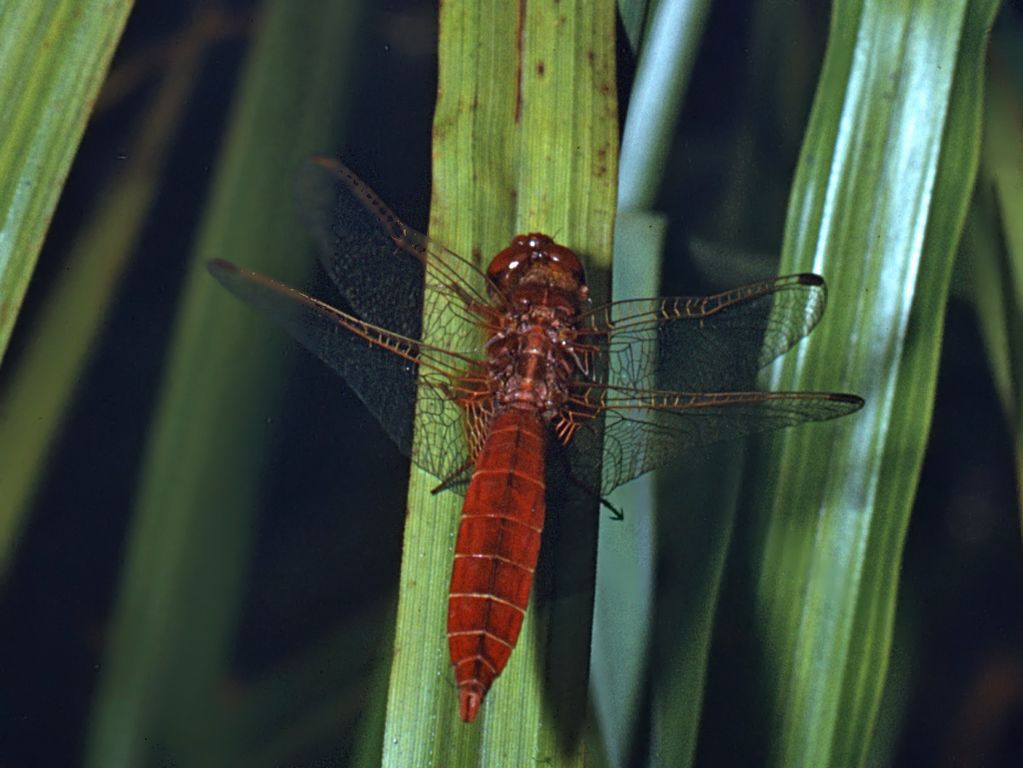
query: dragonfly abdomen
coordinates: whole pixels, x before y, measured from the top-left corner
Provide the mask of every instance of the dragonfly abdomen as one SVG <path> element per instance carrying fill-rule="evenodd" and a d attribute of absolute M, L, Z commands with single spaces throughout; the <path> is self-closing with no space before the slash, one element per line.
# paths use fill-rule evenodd
<path fill-rule="evenodd" d="M 487 690 L 505 666 L 518 637 L 529 598 L 539 551 L 545 512 L 544 456 L 546 427 L 538 411 L 512 408 L 497 414 L 491 424 L 466 495 L 456 547 L 449 600 L 448 623 L 449 646 L 459 692 L 461 719 L 471 723 Z"/>

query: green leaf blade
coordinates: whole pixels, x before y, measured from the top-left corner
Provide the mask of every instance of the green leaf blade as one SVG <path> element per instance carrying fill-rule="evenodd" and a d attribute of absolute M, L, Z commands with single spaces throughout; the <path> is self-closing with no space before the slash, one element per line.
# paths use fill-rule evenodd
<path fill-rule="evenodd" d="M 594 292 L 606 296 L 614 207 L 617 130 L 614 72 L 614 3 L 562 5 L 550 2 L 502 3 L 491 0 L 485 3 L 452 2 L 441 5 L 439 94 L 434 123 L 434 182 L 430 235 L 463 255 L 477 255 L 481 267 L 517 233 L 543 231 L 582 254 Z M 508 666 L 494 684 L 474 725 L 461 724 L 444 631 L 451 563 L 461 498 L 451 493 L 429 496 L 437 480 L 414 470 L 410 488 L 397 627 L 384 748 L 384 765 L 525 765 L 547 760 L 556 765 L 576 765 L 583 759 L 579 730 L 585 711 L 585 646 L 569 674 L 550 657 L 577 642 L 580 620 L 588 647 L 589 608 L 585 600 L 569 599 L 548 612 L 533 601 Z M 425 336 L 438 324 L 427 313 Z"/>
<path fill-rule="evenodd" d="M 301 258 L 302 231 L 291 211 L 294 173 L 303 159 L 331 142 L 341 113 L 336 82 L 352 47 L 344 44 L 358 7 L 313 0 L 296 2 L 271 1 L 247 63 L 211 199 L 188 277 L 147 446 L 103 671 L 91 714 L 85 764 L 97 766 L 135 766 L 155 759 L 193 765 L 235 764 L 245 745 L 228 743 L 224 709 L 218 706 L 243 593 L 268 438 L 265 418 L 279 392 L 283 377 L 278 351 L 286 340 L 216 284 L 205 268 L 209 258 L 228 256 L 287 280 L 298 277 L 313 258 Z"/>
<path fill-rule="evenodd" d="M 5 106 L 0 121 L 0 269 L 0 357 L 1 361 L 62 187 L 132 4 L 129 0 L 79 2 L 64 0 L 55 3 L 11 2 L 0 8 L 0 102 Z"/>
<path fill-rule="evenodd" d="M 948 279 L 976 165 L 976 118 L 979 102 L 967 93 L 983 60 L 983 39 L 994 3 L 874 2 L 836 2 L 828 52 L 791 202 L 782 271 L 822 271 L 832 290 L 832 306 L 814 335 L 771 371 L 771 388 L 854 391 L 866 397 L 864 412 L 838 423 L 792 431 L 772 440 L 772 459 L 761 467 L 759 487 L 770 489 L 759 508 L 765 527 L 757 596 L 757 622 L 771 651 L 769 679 L 773 765 L 857 765 L 866 756 L 887 664 L 901 550 L 929 428 Z"/>

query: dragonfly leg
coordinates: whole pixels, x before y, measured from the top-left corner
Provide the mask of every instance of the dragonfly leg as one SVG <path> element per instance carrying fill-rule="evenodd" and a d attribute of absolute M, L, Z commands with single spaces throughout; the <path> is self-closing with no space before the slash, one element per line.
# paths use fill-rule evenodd
<path fill-rule="evenodd" d="M 611 513 L 611 519 L 618 521 L 624 520 L 624 512 L 616 507 L 605 497 L 597 490 L 596 490 L 589 484 L 576 477 L 565 455 L 564 451 L 557 451 L 555 455 L 558 457 L 564 468 L 564 477 L 574 486 L 592 500 L 597 502 Z"/>
<path fill-rule="evenodd" d="M 443 479 L 441 483 L 431 490 L 431 494 L 435 495 L 454 486 L 469 481 L 464 476 L 467 471 L 473 467 L 474 460 L 470 457 L 459 467 L 449 475 Z"/>
<path fill-rule="evenodd" d="M 624 521 L 624 512 L 610 503 L 606 497 L 600 496 L 599 500 L 601 505 L 610 511 L 612 520 L 619 521 Z"/>
<path fill-rule="evenodd" d="M 605 497 L 586 484 L 576 478 L 570 472 L 568 476 L 571 482 L 588 496 L 597 501 L 600 505 L 608 510 L 611 514 L 611 520 L 620 521 L 624 520 L 624 512 L 615 506 Z"/>

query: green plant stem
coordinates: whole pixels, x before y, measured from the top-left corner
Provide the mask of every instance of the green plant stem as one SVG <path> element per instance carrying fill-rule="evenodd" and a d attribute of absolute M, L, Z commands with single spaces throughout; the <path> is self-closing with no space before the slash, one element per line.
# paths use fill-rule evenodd
<path fill-rule="evenodd" d="M 439 94 L 434 123 L 434 185 L 430 234 L 463 254 L 480 254 L 481 263 L 505 246 L 514 233 L 544 231 L 586 257 L 591 285 L 598 296 L 606 296 L 616 183 L 617 137 L 614 67 L 614 4 L 605 0 L 597 3 L 537 1 L 519 3 L 453 1 L 441 5 Z M 471 726 L 460 722 L 444 632 L 448 586 L 460 498 L 452 493 L 429 495 L 438 480 L 414 470 L 411 481 L 395 645 L 384 747 L 385 766 L 442 765 L 576 765 L 582 761 L 581 723 L 584 713 L 589 611 L 587 600 L 567 600 L 548 611 L 532 604 L 510 663 L 484 702 L 479 720 Z M 574 544 L 592 561 L 594 542 L 583 537 Z M 427 311 L 426 338 L 437 321 Z"/>

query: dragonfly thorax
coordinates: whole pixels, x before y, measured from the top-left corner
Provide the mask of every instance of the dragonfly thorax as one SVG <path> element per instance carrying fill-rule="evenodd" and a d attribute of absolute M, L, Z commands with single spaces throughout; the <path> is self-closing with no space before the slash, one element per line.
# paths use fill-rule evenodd
<path fill-rule="evenodd" d="M 577 374 L 576 356 L 572 354 L 572 343 L 575 337 L 574 317 L 557 308 L 539 304 L 511 314 L 508 324 L 496 333 L 488 345 L 488 360 L 497 400 L 498 406 L 533 409 L 541 412 L 547 422 L 559 417 L 566 402 L 573 377 Z"/>

